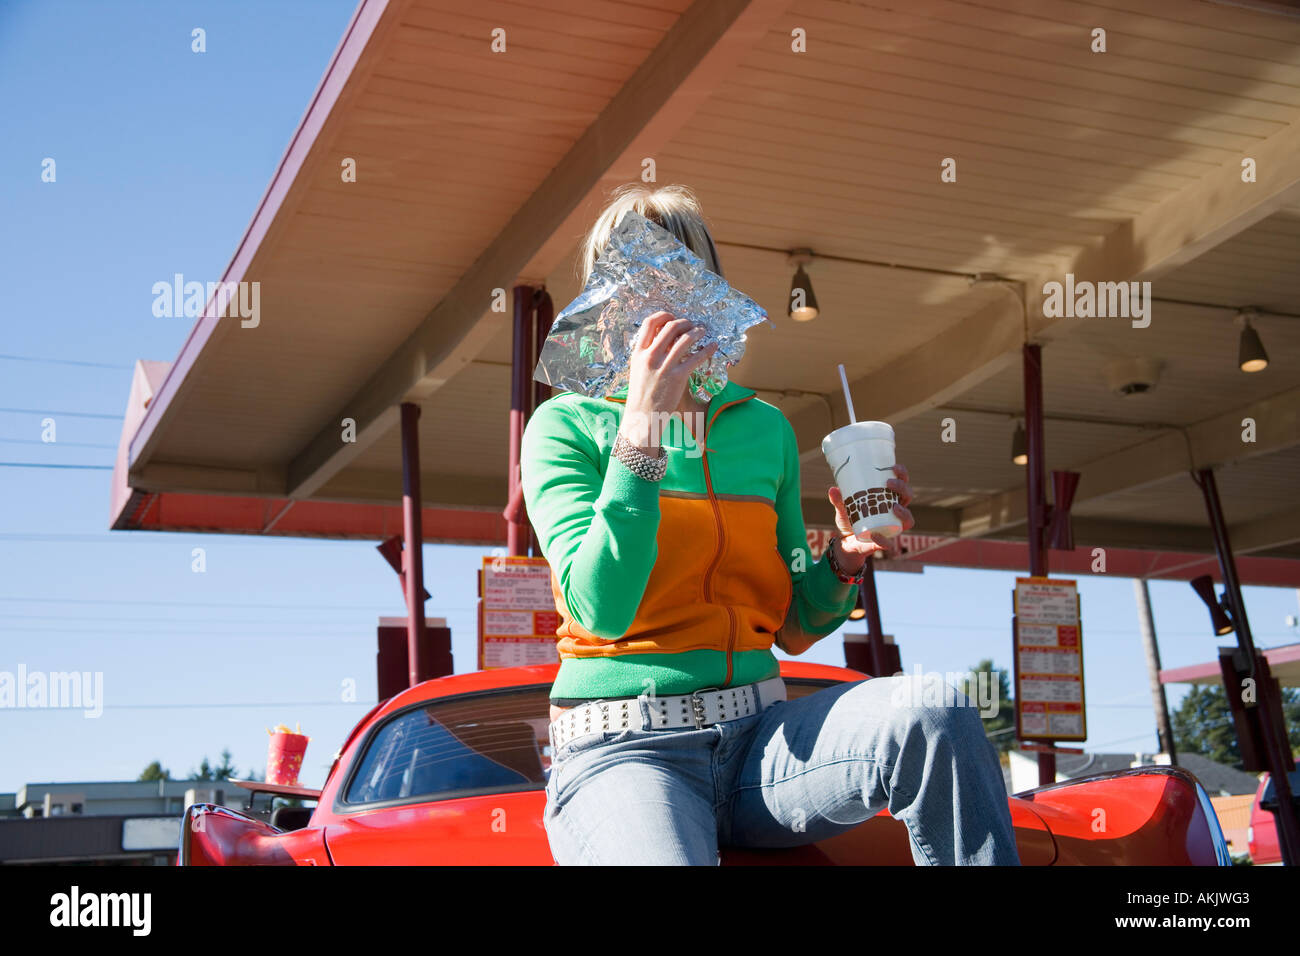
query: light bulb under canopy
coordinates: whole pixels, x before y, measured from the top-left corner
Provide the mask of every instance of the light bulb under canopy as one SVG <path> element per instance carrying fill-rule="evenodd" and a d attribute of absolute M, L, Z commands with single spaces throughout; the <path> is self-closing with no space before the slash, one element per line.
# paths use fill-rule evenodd
<path fill-rule="evenodd" d="M 803 252 L 792 257 L 799 263 L 793 278 L 789 296 L 787 302 L 787 315 L 794 320 L 802 322 L 815 319 L 819 313 L 819 307 L 807 272 L 804 267 L 805 262 L 810 260 L 811 256 Z M 799 303 L 797 308 L 795 302 Z"/>
<path fill-rule="evenodd" d="M 1210 613 L 1213 631 L 1219 637 L 1235 631 L 1235 625 L 1224 609 L 1222 599 L 1216 595 L 1214 582 L 1211 576 L 1207 574 L 1191 580 L 1189 584 L 1202 600 Z"/>
<path fill-rule="evenodd" d="M 1027 437 L 1023 424 L 1018 423 L 1013 437 L 1013 444 L 1011 460 L 1014 464 L 1022 466 L 1027 465 Z"/>
<path fill-rule="evenodd" d="M 1258 334 L 1247 318 L 1242 321 L 1243 326 L 1239 341 L 1239 367 L 1244 372 L 1251 373 L 1260 371 L 1268 366 L 1268 357 Z"/>

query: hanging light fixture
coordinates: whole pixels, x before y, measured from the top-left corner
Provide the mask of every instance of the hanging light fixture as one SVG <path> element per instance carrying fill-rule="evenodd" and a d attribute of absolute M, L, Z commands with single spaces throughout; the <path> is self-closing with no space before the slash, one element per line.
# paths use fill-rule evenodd
<path fill-rule="evenodd" d="M 1234 321 L 1242 329 L 1239 341 L 1239 367 L 1244 372 L 1251 373 L 1260 371 L 1268 366 L 1268 357 L 1257 332 L 1251 324 L 1251 318 L 1258 314 L 1256 310 L 1246 309 L 1238 313 Z"/>
<path fill-rule="evenodd" d="M 1207 574 L 1189 581 L 1190 585 L 1206 605 L 1211 617 L 1212 625 L 1216 635 L 1221 636 L 1233 632 L 1236 627 L 1226 612 L 1224 599 L 1216 595 L 1213 578 Z"/>
<path fill-rule="evenodd" d="M 1021 466 L 1027 465 L 1028 458 L 1027 453 L 1027 438 L 1025 429 L 1023 423 L 1018 421 L 1013 437 L 1013 443 L 1011 459 L 1014 464 Z"/>
<path fill-rule="evenodd" d="M 812 261 L 811 249 L 797 249 L 789 253 L 788 262 L 797 266 L 787 303 L 787 315 L 796 321 L 805 322 L 816 318 L 819 313 L 817 301 L 808 275 L 804 267 Z"/>

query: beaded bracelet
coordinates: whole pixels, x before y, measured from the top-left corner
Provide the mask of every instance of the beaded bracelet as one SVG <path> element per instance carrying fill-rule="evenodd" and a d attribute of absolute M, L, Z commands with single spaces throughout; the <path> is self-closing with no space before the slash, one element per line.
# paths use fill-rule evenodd
<path fill-rule="evenodd" d="M 628 441 L 620 431 L 617 436 L 612 450 L 615 457 L 638 476 L 648 481 L 656 482 L 662 480 L 666 473 L 667 465 L 667 450 L 659 446 L 659 455 L 656 459 L 646 455 Z"/>

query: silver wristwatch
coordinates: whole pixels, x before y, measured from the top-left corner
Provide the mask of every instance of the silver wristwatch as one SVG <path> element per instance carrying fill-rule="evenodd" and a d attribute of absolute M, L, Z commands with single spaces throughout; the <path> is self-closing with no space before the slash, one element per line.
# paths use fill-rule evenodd
<path fill-rule="evenodd" d="M 616 437 L 612 451 L 613 455 L 629 469 L 645 480 L 654 482 L 664 479 L 667 467 L 667 451 L 659 445 L 659 455 L 656 459 L 646 455 L 628 441 L 620 431 Z"/>

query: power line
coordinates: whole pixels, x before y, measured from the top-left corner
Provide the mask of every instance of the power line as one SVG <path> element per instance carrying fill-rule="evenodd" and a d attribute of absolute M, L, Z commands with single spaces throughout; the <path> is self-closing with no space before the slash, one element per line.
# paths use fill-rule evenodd
<path fill-rule="evenodd" d="M 26 597 L 0 596 L 0 602 L 32 604 L 104 605 L 134 607 L 217 608 L 221 609 L 280 610 L 301 614 L 322 611 L 354 611 L 398 614 L 391 606 L 378 604 L 348 605 L 294 604 L 251 604 L 243 602 L 207 602 L 73 598 L 57 596 Z M 0 619 L 16 619 L 62 621 L 100 621 L 106 623 L 140 621 L 151 623 L 173 622 L 195 624 L 200 622 L 187 618 L 119 617 L 109 618 L 54 615 L 0 614 Z M 457 605 L 437 604 L 436 612 L 469 612 L 477 610 L 477 605 Z M 955 625 L 894 622 L 897 627 L 928 629 L 951 627 Z M 1259 631 L 1258 636 L 1263 639 L 1278 638 L 1294 644 L 1294 635 Z M 258 618 L 233 618 L 209 623 L 234 625 L 258 622 Z M 1167 631 L 1161 632 L 1169 636 L 1200 636 L 1200 631 Z M 1091 633 L 1132 634 L 1128 629 L 1097 629 Z M 1003 631 L 1002 627 L 962 625 L 965 629 Z M 1131 698 L 1146 695 L 1144 690 L 1127 696 Z M 1260 648 L 1266 650 L 1287 645 L 1280 644 Z M 1099 703 L 1090 705 L 1094 707 L 1115 706 Z M 1010 671 L 1009 666 L 994 670 Z M 86 536 L 87 540 L 105 540 Z M 10 538 L 5 534 L 0 534 L 0 539 Z"/>
<path fill-rule="evenodd" d="M 0 354 L 0 360 L 18 361 L 38 363 L 57 364 L 86 367 L 93 367 L 118 370 L 131 370 L 133 366 L 87 361 L 4 354 Z"/>
<path fill-rule="evenodd" d="M 264 634 L 271 636 L 330 636 L 349 637 L 358 635 L 358 627 L 378 626 L 363 612 L 360 624 L 349 624 L 346 620 L 332 619 L 322 624 L 297 618 L 196 620 L 192 619 L 167 619 L 161 620 L 110 618 L 67 618 L 55 616 L 19 616 L 20 620 L 14 621 L 8 616 L 0 620 L 0 632 L 8 634 L 29 633 L 83 633 L 89 635 L 104 633 L 135 634 L 142 637 L 167 636 L 176 633 L 191 633 L 215 636 L 226 635 L 234 638 Z M 461 607 L 454 612 L 440 606 L 432 616 L 455 617 L 471 614 L 474 609 Z M 22 617 L 42 622 L 36 626 L 23 622 Z M 54 626 L 75 623 L 76 627 Z M 292 630 L 280 630 L 290 626 Z"/>
<path fill-rule="evenodd" d="M 108 449 L 113 450 L 119 446 L 103 443 L 71 442 L 60 441 L 54 442 L 47 442 L 35 439 L 0 438 L 0 443 L 29 444 L 35 444 L 47 447 L 78 447 Z"/>
<path fill-rule="evenodd" d="M 49 541 L 74 543 L 116 544 L 133 544 L 171 542 L 183 542 L 187 539 L 181 536 L 219 538 L 223 546 L 243 547 L 248 546 L 260 546 L 267 541 L 277 541 L 284 545 L 300 546 L 329 544 L 344 541 L 353 544 L 373 544 L 374 542 L 358 539 L 331 539 L 274 535 L 237 534 L 212 530 L 188 530 L 184 531 L 169 531 L 164 535 L 142 531 L 137 531 L 129 534 L 106 531 L 96 535 L 71 533 L 45 532 L 0 532 L 0 540 Z M 40 467 L 58 467 L 52 465 Z"/>
<path fill-rule="evenodd" d="M 253 640 L 262 641 L 271 640 L 285 642 L 292 640 L 311 641 L 335 640 L 364 642 L 373 638 L 370 632 L 359 630 L 327 632 L 323 631 L 307 631 L 289 632 L 278 630 L 262 630 L 192 631 L 182 628 L 174 628 L 168 631 L 142 631 L 134 629 L 84 628 L 34 628 L 26 627 L 7 629 L 4 633 L 5 637 L 12 640 L 27 635 L 71 634 L 92 637 L 123 636 L 134 638 L 155 638 L 171 641 L 188 637 L 196 637 L 208 639 L 219 638 L 225 641 Z M 463 637 L 472 633 L 466 629 L 460 632 Z"/>
<path fill-rule="evenodd" d="M 379 539 L 341 539 L 286 535 L 243 534 L 207 529 L 155 532 L 141 529 L 129 533 L 108 531 L 97 534 L 26 531 L 0 532 L 0 540 L 42 540 L 106 544 L 180 542 L 187 540 L 184 536 L 220 539 L 224 546 L 262 546 L 262 542 L 273 541 L 293 546 L 344 544 L 375 546 Z M 440 546 L 430 542 L 426 542 L 426 547 Z M 36 467 L 58 467 L 52 465 Z"/>
<path fill-rule="evenodd" d="M 120 414 L 112 414 L 81 412 L 41 410 L 37 409 L 9 408 L 0 408 L 0 413 L 21 414 L 74 417 L 114 420 L 121 421 L 124 416 Z"/>
<path fill-rule="evenodd" d="M 1121 701 L 1131 700 L 1140 697 L 1149 699 L 1149 690 L 1138 691 L 1115 698 L 1105 702 L 1097 701 L 1092 706 L 1097 706 L 1114 704 Z"/>
<path fill-rule="evenodd" d="M 0 468 L 70 468 L 74 471 L 113 471 L 113 464 L 43 464 L 39 462 L 0 462 Z"/>
<path fill-rule="evenodd" d="M 266 702 L 242 703 L 176 703 L 103 705 L 103 710 L 150 710 L 173 709 L 227 709 L 272 708 L 335 707 L 339 706 L 348 707 L 364 706 L 373 707 L 377 700 L 354 701 L 332 701 Z M 44 707 L 0 708 L 0 713 L 10 710 L 27 714 L 36 711 L 85 711 L 86 707 Z"/>
<path fill-rule="evenodd" d="M 142 630 L 137 626 L 117 629 L 104 627 L 74 628 L 44 627 L 6 627 L 4 633 L 8 637 L 25 634 L 80 634 L 89 636 L 108 635 L 128 635 L 141 638 L 160 638 L 171 639 L 188 634 L 206 637 L 221 637 L 229 640 L 270 638 L 277 639 L 314 639 L 331 638 L 352 639 L 357 638 L 359 633 L 356 629 L 330 632 L 322 630 L 296 631 L 236 629 L 233 625 L 239 622 L 232 622 L 225 631 L 217 630 L 193 630 L 180 626 L 174 626 L 167 630 Z"/>
<path fill-rule="evenodd" d="M 214 619 L 209 615 L 197 620 L 193 617 L 114 617 L 0 613 L 0 621 L 15 620 L 36 620 L 60 622 L 85 621 L 89 622 L 130 624 L 137 622 L 156 624 L 183 623 L 191 626 L 196 624 L 222 626 L 253 624 L 270 624 L 281 623 L 277 621 L 268 621 L 266 617 Z M 349 626 L 339 622 L 339 615 L 320 618 L 343 628 Z M 306 623 L 301 612 L 293 618 L 283 623 Z M 469 611 L 475 608 L 462 607 L 458 609 Z M 438 610 L 446 610 L 446 606 L 440 606 Z"/>
<path fill-rule="evenodd" d="M 1127 709 L 1150 710 L 1152 705 L 1142 705 L 1134 704 L 1130 705 L 1120 704 L 1089 704 L 1087 709 Z"/>
<path fill-rule="evenodd" d="M 1090 745 L 1094 753 L 1099 752 L 1098 748 L 1109 746 L 1119 743 L 1128 742 L 1141 739 L 1144 740 L 1154 738 L 1157 736 L 1154 729 L 1147 733 Z"/>
<path fill-rule="evenodd" d="M 186 601 L 177 601 L 69 598 L 44 596 L 38 597 L 30 597 L 0 596 L 0 601 L 26 603 L 45 603 L 131 605 L 181 607 L 186 608 L 206 607 L 215 608 L 230 608 L 232 602 L 213 602 L 209 603 Z M 383 606 L 376 604 L 349 605 L 255 604 L 240 602 L 238 606 L 242 608 L 267 609 L 280 609 L 297 611 L 310 610 L 384 610 Z"/>

